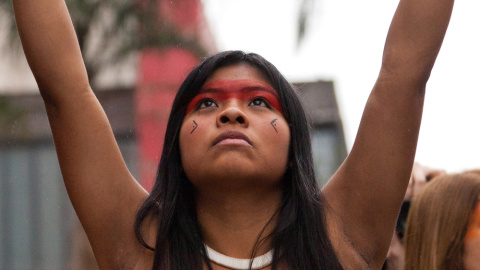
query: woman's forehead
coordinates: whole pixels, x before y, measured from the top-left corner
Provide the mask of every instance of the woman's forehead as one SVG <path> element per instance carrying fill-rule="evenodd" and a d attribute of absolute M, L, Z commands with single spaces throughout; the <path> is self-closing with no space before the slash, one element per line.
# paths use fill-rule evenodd
<path fill-rule="evenodd" d="M 277 92 L 272 86 L 261 80 L 251 79 L 237 79 L 233 80 L 219 79 L 217 80 L 210 80 L 199 90 L 199 94 L 204 93 L 222 93 L 226 94 L 243 93 L 247 93 L 255 91 L 262 91 L 270 93 L 278 98 Z"/>
<path fill-rule="evenodd" d="M 222 67 L 216 70 L 207 80 L 204 85 L 208 85 L 211 81 L 228 80 L 248 80 L 262 82 L 265 84 L 270 85 L 269 81 L 261 71 L 257 68 L 245 63 L 241 63 L 239 64 Z"/>

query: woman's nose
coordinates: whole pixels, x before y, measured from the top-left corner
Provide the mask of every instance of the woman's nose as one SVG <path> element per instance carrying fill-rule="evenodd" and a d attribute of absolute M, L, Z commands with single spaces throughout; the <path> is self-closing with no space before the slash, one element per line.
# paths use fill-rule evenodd
<path fill-rule="evenodd" d="M 232 105 L 228 105 L 217 117 L 217 125 L 219 126 L 227 124 L 239 124 L 244 126 L 248 126 L 249 123 L 246 115 L 238 106 Z"/>

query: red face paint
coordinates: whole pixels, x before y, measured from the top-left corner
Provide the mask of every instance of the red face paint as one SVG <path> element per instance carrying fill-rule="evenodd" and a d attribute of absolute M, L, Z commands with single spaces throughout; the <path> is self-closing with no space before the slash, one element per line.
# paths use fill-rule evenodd
<path fill-rule="evenodd" d="M 191 100 L 187 107 L 186 114 L 188 114 L 198 106 L 200 102 L 206 99 L 211 99 L 217 103 L 230 99 L 237 99 L 243 101 L 251 101 L 258 97 L 265 99 L 271 107 L 282 113 L 282 112 L 276 91 L 269 85 L 261 81 L 253 80 L 216 80 L 209 82 L 202 87 L 197 95 Z"/>

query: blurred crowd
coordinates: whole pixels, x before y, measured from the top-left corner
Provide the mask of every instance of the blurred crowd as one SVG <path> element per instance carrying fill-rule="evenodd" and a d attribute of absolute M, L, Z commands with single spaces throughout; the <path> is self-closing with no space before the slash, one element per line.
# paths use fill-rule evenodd
<path fill-rule="evenodd" d="M 434 269 L 460 269 L 471 270 L 480 269 L 480 170 L 472 170 L 448 175 L 444 170 L 430 168 L 415 162 L 407 190 L 383 269 L 393 270 Z"/>

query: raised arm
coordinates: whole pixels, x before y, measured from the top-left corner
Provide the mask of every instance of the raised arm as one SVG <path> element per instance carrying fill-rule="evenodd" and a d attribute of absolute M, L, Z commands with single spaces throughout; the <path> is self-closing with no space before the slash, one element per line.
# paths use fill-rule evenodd
<path fill-rule="evenodd" d="M 13 0 L 17 24 L 25 53 L 44 100 L 54 139 L 61 170 L 70 199 L 91 243 L 100 268 L 111 268 L 119 257 L 119 251 L 128 252 L 129 247 L 137 247 L 134 235 L 134 221 L 137 209 L 147 195 L 131 175 L 126 167 L 104 112 L 91 90 L 77 40 L 67 8 L 63 0 Z"/>
<path fill-rule="evenodd" d="M 389 30 L 384 50 L 382 65 L 378 78 L 365 107 L 358 133 L 350 155 L 324 189 L 324 195 L 332 208 L 327 212 L 328 217 L 338 222 L 328 222 L 340 232 L 332 238 L 348 241 L 366 263 L 375 268 L 381 267 L 389 245 L 397 216 L 408 184 L 413 165 L 421 119 L 426 84 L 442 43 L 452 11 L 454 0 L 400 0 Z"/>

